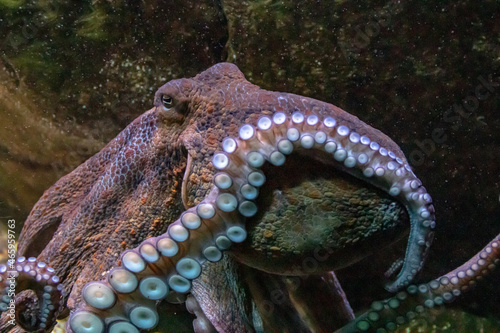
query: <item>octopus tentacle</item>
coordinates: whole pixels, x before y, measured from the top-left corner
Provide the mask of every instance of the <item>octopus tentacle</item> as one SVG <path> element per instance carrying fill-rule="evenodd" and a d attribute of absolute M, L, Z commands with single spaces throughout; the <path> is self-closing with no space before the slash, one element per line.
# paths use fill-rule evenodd
<path fill-rule="evenodd" d="M 215 329 L 209 320 L 204 313 L 196 299 L 192 296 L 188 296 L 186 300 L 186 307 L 189 312 L 193 314 L 197 317 L 193 322 L 194 333 L 198 333 L 200 332 L 207 333 L 212 333 L 217 331 Z"/>
<path fill-rule="evenodd" d="M 42 262 L 37 261 L 36 258 L 19 257 L 14 263 L 6 265 L 0 265 L 0 312 L 11 319 L 15 316 L 16 323 L 25 329 L 31 332 L 43 332 L 52 326 L 62 309 L 63 285 L 59 283 L 59 278 L 54 274 L 54 270 Z M 24 300 L 24 304 L 18 304 L 15 293 L 20 290 L 34 290 L 37 299 Z"/>
<path fill-rule="evenodd" d="M 290 294 L 290 298 L 303 319 L 303 321 L 308 323 L 308 327 L 315 332 L 326 332 L 330 331 L 332 327 L 341 327 L 355 319 L 355 315 L 339 282 L 334 272 L 329 272 L 321 276 L 312 275 L 307 278 L 307 283 L 311 283 L 320 287 L 311 291 L 303 288 L 298 288 L 294 279 L 290 278 L 285 279 Z M 332 306 L 325 307 L 325 302 L 331 304 Z"/>
<path fill-rule="evenodd" d="M 85 303 L 70 316 L 69 325 L 74 332 L 93 332 L 114 331 L 125 326 L 142 330 L 152 329 L 158 323 L 158 315 L 155 309 L 156 301 L 166 298 L 169 292 L 186 293 L 190 291 L 193 282 L 201 273 L 201 265 L 206 261 L 218 261 L 233 242 L 240 243 L 246 239 L 245 218 L 257 214 L 257 206 L 254 201 L 266 179 L 264 173 L 260 169 L 266 161 L 275 166 L 285 164 L 286 156 L 297 150 L 303 153 L 313 152 L 314 158 L 366 180 L 397 198 L 406 205 L 412 222 L 410 241 L 416 239 L 416 243 L 409 245 L 403 267 L 397 279 L 388 289 L 394 290 L 408 284 L 421 267 L 423 260 L 422 254 L 432 238 L 430 230 L 434 228 L 434 210 L 431 197 L 411 170 L 403 156 L 397 156 L 366 136 L 361 136 L 329 116 L 322 118 L 315 114 L 295 112 L 290 116 L 278 111 L 272 118 L 264 116 L 259 119 L 256 128 L 248 123 L 239 128 L 239 138 L 226 138 L 222 143 L 222 151 L 214 154 L 212 163 L 219 172 L 213 178 L 215 186 L 203 201 L 181 214 L 180 218 L 169 226 L 167 233 L 144 241 L 138 248 L 124 252 L 121 257 L 121 266 L 109 272 L 106 281 L 88 283 L 81 292 Z"/>
<path fill-rule="evenodd" d="M 102 332 L 106 325 L 111 332 L 118 321 L 120 326 L 133 325 L 139 329 L 151 329 L 158 323 L 158 316 L 155 309 L 155 301 L 166 298 L 169 292 L 187 293 L 191 288 L 191 281 L 201 274 L 201 263 L 207 260 L 218 261 L 221 257 L 221 250 L 227 249 L 232 242 L 242 242 L 247 234 L 241 226 L 241 218 L 233 211 L 237 206 L 230 197 L 226 202 L 227 195 L 217 196 L 219 190 L 215 189 L 204 201 L 183 213 L 177 221 L 170 225 L 167 233 L 161 236 L 148 239 L 137 248 L 123 253 L 121 259 L 123 267 L 114 268 L 108 275 L 107 281 L 87 283 L 81 294 L 86 302 L 84 307 L 72 314 L 69 323 L 74 332 Z M 97 315 L 105 318 L 103 322 Z M 133 305 L 140 302 L 140 306 Z"/>
<path fill-rule="evenodd" d="M 397 326 L 409 321 L 427 309 L 447 303 L 451 302 L 464 292 L 469 291 L 484 276 L 492 270 L 500 265 L 500 233 L 474 256 L 461 266 L 450 272 L 436 279 L 424 284 L 408 286 L 405 291 L 401 291 L 395 296 L 386 300 L 373 302 L 370 310 L 357 318 L 357 319 L 338 331 L 339 332 L 359 332 L 374 331 L 380 329 L 394 330 Z"/>
<path fill-rule="evenodd" d="M 389 291 L 393 292 L 410 283 L 422 267 L 433 239 L 433 231 L 435 227 L 434 209 L 431 197 L 408 165 L 404 156 L 399 156 L 366 136 L 362 136 L 345 125 L 338 123 L 336 119 L 329 116 L 320 119 L 316 114 L 295 112 L 288 118 L 284 113 L 276 112 L 272 120 L 266 116 L 258 119 L 256 141 L 254 149 L 259 149 L 261 154 L 272 164 L 277 165 L 284 163 L 285 156 L 298 147 L 304 153 L 326 164 L 332 164 L 336 167 L 385 191 L 396 198 L 406 206 L 410 218 L 411 226 L 408 246 L 402 267 L 396 280 L 386 286 Z M 264 138 L 271 140 L 266 148 L 258 147 Z M 331 156 L 319 154 L 311 148 L 318 148 Z M 245 132 L 250 132 L 251 125 L 244 125 L 242 129 L 246 127 Z"/>

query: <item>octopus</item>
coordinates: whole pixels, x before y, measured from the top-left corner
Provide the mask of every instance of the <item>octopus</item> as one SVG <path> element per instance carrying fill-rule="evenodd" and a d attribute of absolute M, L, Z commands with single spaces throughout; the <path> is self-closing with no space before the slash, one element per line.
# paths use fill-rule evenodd
<path fill-rule="evenodd" d="M 427 283 L 416 285 L 411 283 L 422 268 L 432 241 L 436 222 L 432 198 L 412 170 L 400 148 L 389 137 L 336 106 L 299 95 L 264 90 L 249 82 L 234 64 L 220 63 L 194 77 L 173 80 L 160 87 L 155 95 L 153 108 L 141 115 L 100 151 L 46 191 L 32 210 L 24 225 L 18 244 L 18 258 L 0 267 L 0 328 L 2 332 L 51 331 L 58 317 L 68 317 L 66 331 L 76 333 L 143 332 L 165 324 L 165 304 L 184 303 L 193 316 L 193 330 L 198 332 L 331 331 L 342 328 L 346 332 L 392 330 L 432 306 L 450 302 L 472 286 L 499 263 L 499 235 L 462 266 Z M 405 239 L 409 240 L 404 257 L 390 266 L 386 288 L 395 295 L 387 300 L 374 302 L 366 313 L 356 318 L 333 271 L 352 264 L 387 246 Z"/>

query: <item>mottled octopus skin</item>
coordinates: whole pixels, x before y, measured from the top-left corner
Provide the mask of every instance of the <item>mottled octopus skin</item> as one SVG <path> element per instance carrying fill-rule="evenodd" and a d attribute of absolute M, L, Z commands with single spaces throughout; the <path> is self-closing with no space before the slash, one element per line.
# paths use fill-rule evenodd
<path fill-rule="evenodd" d="M 409 220 L 411 225 L 407 252 L 399 275 L 387 288 L 393 292 L 408 285 L 421 268 L 435 228 L 432 200 L 412 171 L 399 147 L 387 136 L 333 105 L 297 95 L 267 91 L 249 83 L 235 65 L 219 64 L 191 79 L 174 80 L 161 87 L 156 94 L 153 108 L 138 118 L 97 154 L 48 190 L 32 210 L 19 240 L 19 255 L 32 256 L 54 268 L 61 281 L 63 301 L 72 312 L 67 329 L 78 329 L 88 324 L 98 331 L 113 330 L 120 326 L 136 329 L 125 321 L 150 316 L 152 321 L 131 321 L 144 330 L 156 324 L 155 300 L 146 299 L 142 287 L 118 293 L 108 282 L 124 274 L 147 286 L 174 288 L 181 294 L 191 290 L 197 301 L 188 301 L 188 306 L 193 313 L 203 312 L 194 323 L 197 332 L 271 330 L 285 327 L 302 329 L 321 328 L 327 316 L 304 296 L 304 285 L 294 288 L 290 280 L 280 280 L 274 274 L 293 276 L 315 273 L 324 275 L 320 280 L 310 277 L 313 285 L 322 286 L 327 299 L 343 299 L 342 292 L 327 272 L 350 264 L 369 254 L 373 244 L 389 243 L 402 236 L 405 222 Z M 304 177 L 318 190 L 310 191 L 311 186 L 282 177 L 273 194 L 262 184 L 264 173 L 268 180 L 294 160 L 303 168 L 309 163 L 328 174 L 324 180 L 314 185 L 316 176 Z M 287 291 L 289 305 L 267 314 L 260 301 L 270 289 Z M 308 205 L 311 199 L 318 200 L 301 221 L 283 213 L 283 206 Z M 318 231 L 319 243 L 303 242 L 297 246 L 301 229 Z M 293 264 L 314 257 L 319 264 L 312 270 Z M 346 301 L 339 311 L 345 320 L 352 320 Z M 53 326 L 54 314 L 50 315 L 41 330 Z M 172 292 L 161 297 L 171 300 L 182 296 Z M 175 255 L 172 250 L 173 238 L 179 250 Z M 365 221 L 361 229 L 356 224 L 357 220 Z M 326 211 L 337 217 L 331 222 Z M 343 324 L 330 322 L 330 329 Z M 338 191 L 328 191 L 329 186 L 337 186 Z M 281 185 L 290 189 L 280 193 Z M 337 174 L 329 174 L 331 169 L 339 170 Z M 272 229 L 277 220 L 283 224 Z M 232 256 L 221 255 L 227 249 Z M 316 289 L 306 284 L 314 295 Z M 346 206 L 359 209 L 339 209 Z M 233 184 L 227 187 L 229 177 Z"/>

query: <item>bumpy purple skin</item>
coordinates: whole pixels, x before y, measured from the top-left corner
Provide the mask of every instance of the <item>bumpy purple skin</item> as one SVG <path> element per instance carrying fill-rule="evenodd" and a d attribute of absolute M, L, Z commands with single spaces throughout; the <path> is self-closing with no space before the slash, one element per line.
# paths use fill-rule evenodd
<path fill-rule="evenodd" d="M 158 240 L 175 238 L 176 230 L 182 229 L 181 213 L 187 211 L 198 215 L 200 204 L 214 204 L 216 217 L 203 218 L 198 230 L 189 230 L 188 239 L 178 241 L 179 254 L 153 262 L 136 274 L 139 281 L 150 276 L 159 276 L 166 280 L 179 271 L 178 264 L 183 257 L 195 258 L 201 266 L 201 278 L 193 278 L 191 292 L 199 304 L 189 300 L 189 309 L 197 315 L 194 326 L 197 332 L 270 330 L 280 329 L 329 330 L 340 327 L 354 317 L 338 283 L 329 271 L 348 265 L 370 254 L 374 245 L 391 243 L 402 236 L 409 224 L 410 234 L 404 262 L 397 279 L 386 287 L 393 292 L 408 285 L 421 268 L 431 241 L 435 224 L 432 200 L 412 171 L 399 147 L 387 136 L 333 105 L 297 95 L 263 90 L 247 81 L 236 66 L 222 62 L 193 78 L 170 81 L 155 94 L 154 107 L 139 117 L 98 153 L 46 191 L 29 216 L 19 240 L 19 255 L 32 256 L 54 268 L 61 281 L 64 291 L 61 302 L 76 313 L 91 312 L 102 318 L 105 329 L 116 320 L 128 320 L 132 308 L 138 303 L 154 308 L 154 301 L 137 302 L 142 297 L 136 289 L 132 296 L 118 293 L 115 303 L 104 309 L 96 309 L 81 297 L 82 289 L 87 282 L 101 280 L 112 267 L 127 264 L 127 259 L 119 254 L 128 248 L 138 255 L 146 245 L 159 252 Z M 260 170 L 260 166 L 251 165 L 245 155 L 260 149 L 267 164 L 263 166 L 269 184 L 259 189 L 259 200 L 245 200 L 240 191 L 250 172 Z M 219 246 L 220 251 L 227 250 L 214 242 L 216 237 L 230 235 L 229 226 L 236 226 L 247 233 L 247 241 L 236 240 L 225 256 L 211 261 L 202 251 L 208 246 Z M 280 150 L 278 140 L 289 140 L 295 149 L 283 167 L 267 167 L 278 163 L 272 153 Z M 223 139 L 233 136 L 238 147 L 235 153 L 225 150 L 231 167 L 221 166 L 214 157 L 224 148 Z M 215 203 L 222 193 L 234 195 L 240 208 L 228 213 Z M 264 300 L 277 291 L 284 293 L 287 302 L 267 313 Z M 229 190 L 217 185 L 214 176 L 217 171 L 229 174 L 234 184 Z M 313 271 L 298 267 L 296 263 L 320 256 Z M 248 139 L 238 130 L 245 124 L 252 125 L 256 135 Z M 307 283 L 293 284 L 290 277 L 312 273 L 324 275 L 301 279 Z M 326 311 L 316 300 L 334 301 L 339 308 Z M 244 201 L 255 203 L 258 213 L 240 209 Z M 300 138 L 296 141 L 287 135 L 290 128 L 299 128 Z M 271 130 L 258 124 L 262 117 L 272 120 Z M 32 309 L 32 325 L 40 324 L 40 315 Z M 45 319 L 44 330 L 53 325 L 53 316 Z M 339 320 L 332 320 L 332 310 L 338 315 Z M 273 117 L 283 114 L 284 123 Z"/>

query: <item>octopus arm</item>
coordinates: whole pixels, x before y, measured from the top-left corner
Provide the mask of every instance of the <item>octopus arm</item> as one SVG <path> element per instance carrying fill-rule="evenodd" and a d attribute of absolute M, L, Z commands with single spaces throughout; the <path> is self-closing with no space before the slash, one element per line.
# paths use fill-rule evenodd
<path fill-rule="evenodd" d="M 427 283 L 416 285 L 412 284 L 389 299 L 373 302 L 370 309 L 336 332 L 371 332 L 380 329 L 394 330 L 398 326 L 415 318 L 426 310 L 450 303 L 463 293 L 468 291 L 478 283 L 489 272 L 500 265 L 500 233 L 481 250 L 464 264 L 444 275 Z"/>
<path fill-rule="evenodd" d="M 82 327 L 94 327 L 93 332 L 100 332 L 124 319 L 139 329 L 151 329 L 158 323 L 154 300 L 165 298 L 170 290 L 183 293 L 190 291 L 194 280 L 200 276 L 203 264 L 207 261 L 218 262 L 222 257 L 222 251 L 228 250 L 232 243 L 242 243 L 246 238 L 245 219 L 255 215 L 258 209 L 254 201 L 254 190 L 262 186 L 266 178 L 260 169 L 265 161 L 276 166 L 284 164 L 287 156 L 295 150 L 317 155 L 323 160 L 352 174 L 365 179 L 407 204 L 412 223 L 411 245 L 403 268 L 394 285 L 397 289 L 407 284 L 421 268 L 423 249 L 430 245 L 427 236 L 434 225 L 433 209 L 430 198 L 407 164 L 393 152 L 377 144 L 376 139 L 361 135 L 329 116 L 321 117 L 313 113 L 296 112 L 290 115 L 277 111 L 272 117 L 262 116 L 256 126 L 244 125 L 239 129 L 239 138 L 226 138 L 222 144 L 223 151 L 214 154 L 212 162 L 218 173 L 213 177 L 214 187 L 207 197 L 197 205 L 185 211 L 178 220 L 171 224 L 164 235 L 147 239 L 139 247 L 122 253 L 121 262 L 124 268 L 118 267 L 111 271 L 105 281 L 88 283 L 84 288 L 82 294 L 85 301 L 71 316 L 69 323 L 74 332 L 80 332 Z M 158 296 L 149 290 L 163 290 Z M 132 287 L 123 287 L 123 283 Z M 106 297 L 97 297 L 104 293 Z"/>

